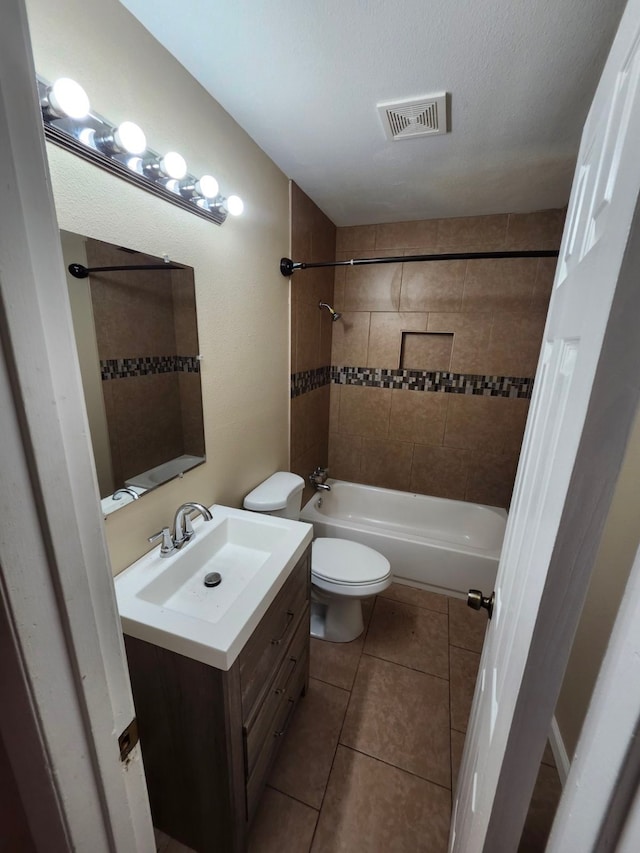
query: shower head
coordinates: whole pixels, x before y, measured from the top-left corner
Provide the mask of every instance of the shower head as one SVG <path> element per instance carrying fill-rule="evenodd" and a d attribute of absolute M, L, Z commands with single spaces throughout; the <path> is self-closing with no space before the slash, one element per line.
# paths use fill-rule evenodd
<path fill-rule="evenodd" d="M 341 314 L 333 310 L 331 306 L 327 303 L 320 301 L 319 304 L 319 309 L 326 308 L 330 312 L 333 322 L 334 322 L 341 318 Z"/>

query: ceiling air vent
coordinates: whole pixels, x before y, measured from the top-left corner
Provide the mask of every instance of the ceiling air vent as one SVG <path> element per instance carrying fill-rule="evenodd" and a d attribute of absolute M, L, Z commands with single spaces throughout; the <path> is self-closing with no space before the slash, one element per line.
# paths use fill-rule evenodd
<path fill-rule="evenodd" d="M 426 96 L 416 99 L 392 103 L 377 104 L 377 107 L 388 139 L 397 140 L 422 136 L 442 134 L 447 133 L 447 97 L 445 92 L 441 94 Z"/>

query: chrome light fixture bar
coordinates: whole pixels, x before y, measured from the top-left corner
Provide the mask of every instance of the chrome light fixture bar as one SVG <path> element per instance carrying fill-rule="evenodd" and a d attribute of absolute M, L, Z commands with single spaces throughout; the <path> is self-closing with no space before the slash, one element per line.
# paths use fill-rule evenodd
<path fill-rule="evenodd" d="M 241 215 L 244 205 L 239 197 L 231 195 L 227 198 L 220 194 L 217 181 L 211 175 L 204 175 L 199 178 L 189 173 L 183 157 L 175 151 L 161 155 L 148 147 L 144 131 L 131 121 L 125 121 L 117 126 L 90 108 L 89 99 L 80 85 L 67 78 L 61 78 L 52 85 L 39 77 L 37 83 L 46 139 L 64 149 L 134 185 L 191 213 L 220 225 L 226 220 L 228 214 Z"/>

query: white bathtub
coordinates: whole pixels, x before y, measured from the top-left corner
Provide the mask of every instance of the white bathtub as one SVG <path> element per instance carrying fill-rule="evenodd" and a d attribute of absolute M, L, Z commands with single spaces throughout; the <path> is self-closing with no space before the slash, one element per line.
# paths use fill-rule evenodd
<path fill-rule="evenodd" d="M 313 524 L 314 535 L 350 539 L 372 547 L 390 560 L 394 580 L 436 592 L 464 596 L 470 588 L 477 588 L 489 595 L 493 589 L 508 513 L 498 508 L 328 479 L 331 490 L 316 493 L 302 509 L 300 520 Z"/>

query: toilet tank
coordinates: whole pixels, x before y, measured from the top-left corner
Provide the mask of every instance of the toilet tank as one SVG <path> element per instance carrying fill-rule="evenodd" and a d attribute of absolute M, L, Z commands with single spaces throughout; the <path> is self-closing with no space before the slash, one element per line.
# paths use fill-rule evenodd
<path fill-rule="evenodd" d="M 297 520 L 300 513 L 304 480 L 298 475 L 287 472 L 276 472 L 255 488 L 245 497 L 243 505 L 245 509 L 258 512 L 263 512 L 275 516 Z"/>

